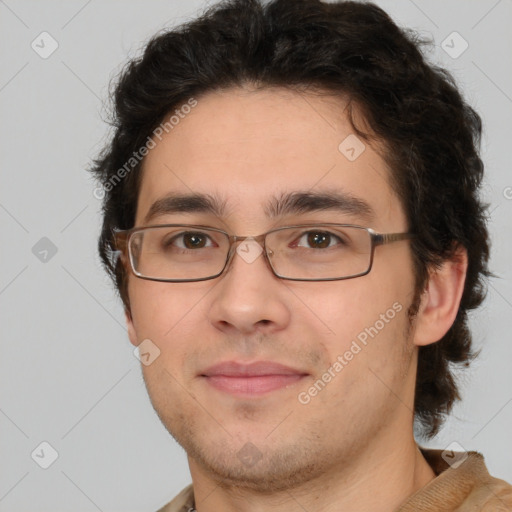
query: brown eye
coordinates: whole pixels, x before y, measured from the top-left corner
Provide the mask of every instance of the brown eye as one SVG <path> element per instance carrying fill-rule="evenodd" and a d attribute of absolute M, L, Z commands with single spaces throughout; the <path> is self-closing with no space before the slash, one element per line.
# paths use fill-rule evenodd
<path fill-rule="evenodd" d="M 207 241 L 207 237 L 203 235 L 196 233 L 185 233 L 183 236 L 183 243 L 186 248 L 189 249 L 204 248 Z"/>
<path fill-rule="evenodd" d="M 297 246 L 315 249 L 323 249 L 334 246 L 340 243 L 341 241 L 339 237 L 333 234 L 328 232 L 314 231 L 308 231 L 310 232 L 303 233 L 297 242 Z"/>
<path fill-rule="evenodd" d="M 331 235 L 326 233 L 316 233 L 312 232 L 307 234 L 307 238 L 308 244 L 313 248 L 325 248 L 329 246 L 331 238 Z"/>
<path fill-rule="evenodd" d="M 167 249 L 175 248 L 185 250 L 196 250 L 214 246 L 214 245 L 210 237 L 204 233 L 198 232 L 182 232 L 167 238 L 162 241 L 162 246 Z"/>

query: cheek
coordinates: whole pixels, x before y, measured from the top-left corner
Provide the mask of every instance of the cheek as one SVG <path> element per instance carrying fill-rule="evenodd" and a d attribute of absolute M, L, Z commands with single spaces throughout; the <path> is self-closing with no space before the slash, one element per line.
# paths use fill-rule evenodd
<path fill-rule="evenodd" d="M 207 292 L 198 290 L 190 283 L 164 283 L 139 279 L 133 279 L 129 284 L 130 302 L 134 324 L 139 336 L 154 337 L 162 340 L 169 336 L 175 329 L 179 330 L 181 325 L 190 320 L 186 317 L 193 316 L 199 318 L 197 313 L 201 307 L 201 299 Z"/>
<path fill-rule="evenodd" d="M 307 290 L 297 290 L 297 294 L 312 312 L 319 318 L 332 339 L 344 338 L 348 335 L 355 336 L 366 328 L 371 326 L 380 319 L 380 315 L 391 309 L 390 316 L 394 316 L 393 304 L 397 303 L 402 304 L 407 296 L 407 291 L 394 283 L 381 280 L 375 287 L 367 275 L 360 278 L 343 281 L 321 283 L 323 287 Z"/>
<path fill-rule="evenodd" d="M 400 281 L 390 274 L 379 276 L 375 273 L 357 279 L 327 283 L 323 289 L 316 288 L 314 293 L 306 294 L 304 289 L 300 294 L 309 308 L 319 316 L 327 334 L 322 339 L 330 364 L 341 360 L 344 374 L 350 374 L 354 377 L 369 372 L 368 368 L 388 374 L 388 369 L 396 367 L 399 361 L 403 361 L 409 344 L 406 338 L 408 323 L 407 311 L 410 304 L 412 280 L 405 279 Z M 351 366 L 351 371 L 347 372 L 347 366 Z M 345 375 L 345 379 L 350 379 L 349 375 Z"/>
<path fill-rule="evenodd" d="M 328 392 L 318 394 L 318 403 L 330 408 L 334 403 L 357 423 L 362 420 L 360 415 L 366 415 L 367 406 L 361 410 L 361 404 L 380 404 L 389 399 L 389 388 L 400 394 L 405 376 L 409 367 L 412 345 L 406 338 L 409 321 L 407 315 L 407 305 L 403 303 L 406 292 L 400 300 L 398 292 L 376 293 L 371 294 L 353 289 L 350 293 L 340 295 L 346 299 L 337 299 L 338 307 L 324 307 L 322 313 L 333 334 L 324 338 L 329 364 L 324 368 L 318 368 L 319 374 L 313 379 L 329 380 Z M 324 302 L 335 302 L 335 294 Z"/>
<path fill-rule="evenodd" d="M 146 377 L 150 377 L 164 367 L 174 375 L 183 370 L 194 355 L 193 351 L 199 348 L 195 342 L 203 334 L 207 332 L 205 307 L 203 299 L 207 293 L 203 283 L 202 289 L 188 282 L 186 288 L 177 283 L 162 283 L 140 280 L 130 284 L 130 298 L 133 323 L 138 341 L 149 339 L 157 346 L 160 353 L 154 364 L 142 368 Z"/>

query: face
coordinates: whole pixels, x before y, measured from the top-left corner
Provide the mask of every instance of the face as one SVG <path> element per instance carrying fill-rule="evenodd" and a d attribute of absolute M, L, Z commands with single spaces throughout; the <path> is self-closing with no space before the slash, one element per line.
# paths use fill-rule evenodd
<path fill-rule="evenodd" d="M 160 356 L 142 370 L 152 403 L 167 429 L 187 451 L 193 476 L 200 473 L 241 487 L 274 490 L 299 484 L 378 450 L 411 429 L 416 355 L 411 339 L 407 311 L 413 300 L 414 280 L 409 242 L 402 241 L 376 248 L 373 267 L 369 275 L 349 280 L 317 282 L 285 281 L 273 275 L 263 255 L 249 262 L 236 252 L 223 276 L 208 281 L 181 283 L 154 282 L 130 275 L 128 286 L 131 309 L 128 325 L 131 342 L 137 345 L 147 338 L 158 347 Z M 399 201 L 389 184 L 389 170 L 376 149 L 366 143 L 363 153 L 358 146 L 352 155 L 353 139 L 344 140 L 353 133 L 340 98 L 300 94 L 278 89 L 255 91 L 234 89 L 197 98 L 197 106 L 156 144 L 145 159 L 135 226 L 175 223 L 210 225 L 233 234 L 255 236 L 280 226 L 311 223 L 338 223 L 362 225 L 383 233 L 407 232 L 407 222 Z M 323 208 L 321 202 L 302 210 L 277 208 L 271 216 L 269 206 L 288 194 L 336 194 L 364 202 L 369 208 Z M 215 214 L 200 208 L 157 210 L 151 206 L 169 194 L 189 195 L 193 193 L 216 197 L 225 208 Z"/>

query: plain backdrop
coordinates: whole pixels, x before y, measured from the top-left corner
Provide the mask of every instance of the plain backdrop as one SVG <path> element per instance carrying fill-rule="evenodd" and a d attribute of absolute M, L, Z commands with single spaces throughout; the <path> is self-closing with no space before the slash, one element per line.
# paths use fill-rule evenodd
<path fill-rule="evenodd" d="M 0 141 L 1 183 L 0 194 L 1 250 L 0 303 L 1 308 L 0 409 L 0 510 L 5 512 L 122 511 L 153 512 L 191 481 L 184 453 L 160 423 L 149 402 L 141 376 L 140 365 L 127 338 L 121 305 L 101 268 L 95 249 L 100 222 L 100 202 L 92 195 L 95 185 L 85 170 L 108 137 L 104 107 L 110 82 L 130 57 L 136 56 L 153 33 L 190 19 L 207 5 L 204 1 L 80 0 L 0 0 L 1 77 L 0 82 Z M 512 176 L 511 172 L 512 110 L 512 3 L 508 0 L 381 0 L 377 2 L 400 24 L 414 29 L 436 42 L 428 58 L 452 71 L 468 100 L 482 115 L 485 129 L 482 151 L 487 171 L 483 194 L 489 205 L 493 251 L 491 267 L 497 277 L 491 281 L 487 302 L 471 319 L 476 346 L 482 348 L 481 357 L 462 377 L 463 398 L 443 430 L 428 446 L 443 448 L 455 441 L 467 450 L 482 451 L 491 473 L 512 482 L 512 371 L 512 340 L 510 334 L 512 311 L 511 253 Z"/>

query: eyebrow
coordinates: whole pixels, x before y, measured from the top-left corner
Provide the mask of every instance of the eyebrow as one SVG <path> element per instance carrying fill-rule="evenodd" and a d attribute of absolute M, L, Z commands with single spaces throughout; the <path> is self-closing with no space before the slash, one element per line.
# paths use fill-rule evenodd
<path fill-rule="evenodd" d="M 217 196 L 206 194 L 190 194 L 184 195 L 171 193 L 155 201 L 149 209 L 144 219 L 145 224 L 152 218 L 167 214 L 178 213 L 209 213 L 221 217 L 225 216 L 226 212 L 226 203 Z"/>
<path fill-rule="evenodd" d="M 287 215 L 296 214 L 302 214 L 327 210 L 357 216 L 367 220 L 373 220 L 375 216 L 374 211 L 367 202 L 348 193 L 340 191 L 323 191 L 313 192 L 308 191 L 302 192 L 284 193 L 277 197 L 272 198 L 265 209 L 266 214 L 271 218 L 275 218 Z"/>
<path fill-rule="evenodd" d="M 374 220 L 375 212 L 367 202 L 346 192 L 338 191 L 328 191 L 306 192 L 297 191 L 289 193 L 283 193 L 279 196 L 270 199 L 264 209 L 265 213 L 269 218 L 274 219 L 288 215 L 309 213 L 323 211 L 334 211 L 359 217 L 365 220 Z M 155 217 L 175 213 L 207 213 L 223 218 L 226 214 L 226 201 L 217 196 L 208 194 L 181 194 L 171 193 L 157 200 L 151 205 L 144 219 L 144 225 Z"/>

